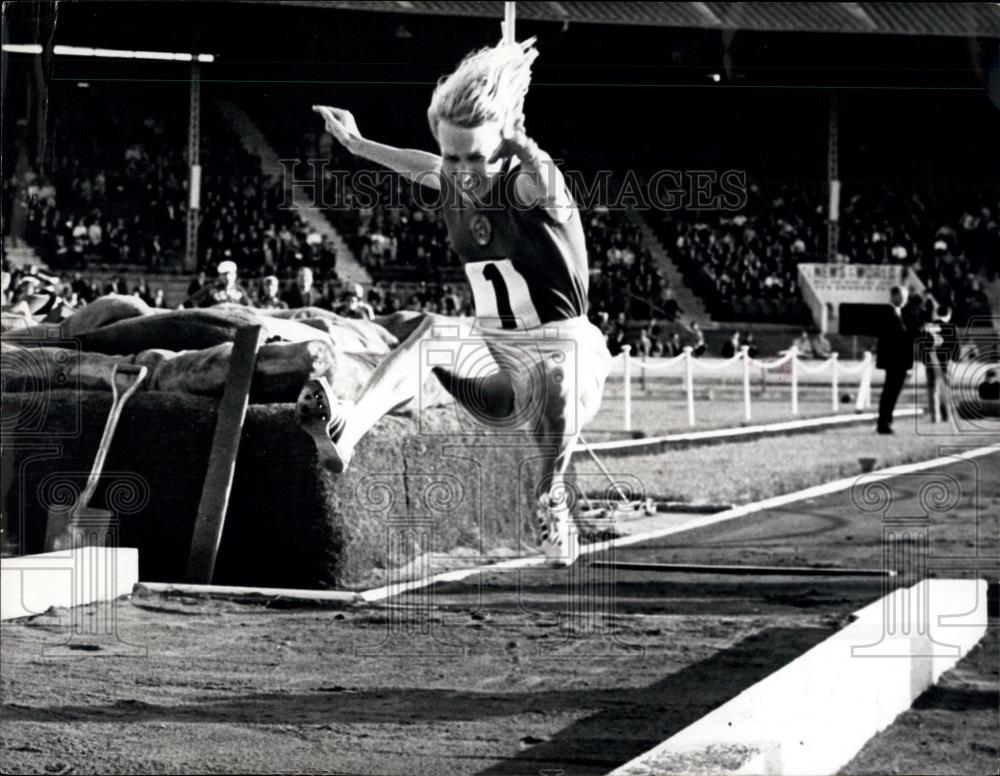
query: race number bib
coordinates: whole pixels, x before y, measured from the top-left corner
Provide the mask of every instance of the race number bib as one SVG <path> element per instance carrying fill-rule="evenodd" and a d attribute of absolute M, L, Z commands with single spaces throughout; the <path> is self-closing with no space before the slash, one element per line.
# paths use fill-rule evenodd
<path fill-rule="evenodd" d="M 465 270 L 472 289 L 477 319 L 485 326 L 507 329 L 531 328 L 541 325 L 540 318 L 531 298 L 526 280 L 514 267 L 509 259 L 465 263 Z"/>

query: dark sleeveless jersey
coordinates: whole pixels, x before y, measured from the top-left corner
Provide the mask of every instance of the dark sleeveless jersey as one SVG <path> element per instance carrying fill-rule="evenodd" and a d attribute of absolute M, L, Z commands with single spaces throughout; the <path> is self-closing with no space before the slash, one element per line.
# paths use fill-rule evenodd
<path fill-rule="evenodd" d="M 442 176 L 442 210 L 452 246 L 462 261 L 472 289 L 477 318 L 483 326 L 511 329 L 529 328 L 586 315 L 589 274 L 585 241 L 579 212 L 576 208 L 564 223 L 555 222 L 542 207 L 527 208 L 517 204 L 514 188 L 517 169 L 508 167 L 496 176 L 490 194 L 476 204 L 460 196 L 447 176 Z"/>

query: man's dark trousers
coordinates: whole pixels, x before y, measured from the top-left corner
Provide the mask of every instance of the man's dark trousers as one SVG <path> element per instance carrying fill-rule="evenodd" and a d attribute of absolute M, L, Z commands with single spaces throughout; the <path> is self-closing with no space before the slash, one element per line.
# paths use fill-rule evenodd
<path fill-rule="evenodd" d="M 890 433 L 894 409 L 907 375 L 913 364 L 914 332 L 918 329 L 915 321 L 905 320 L 902 312 L 888 307 L 880 329 L 876 357 L 876 368 L 885 369 L 885 380 L 879 402 L 879 414 L 877 430 L 884 433 Z"/>
<path fill-rule="evenodd" d="M 885 379 L 879 402 L 878 431 L 891 431 L 893 414 L 897 401 L 907 377 L 908 370 L 902 369 L 890 369 L 886 371 Z"/>

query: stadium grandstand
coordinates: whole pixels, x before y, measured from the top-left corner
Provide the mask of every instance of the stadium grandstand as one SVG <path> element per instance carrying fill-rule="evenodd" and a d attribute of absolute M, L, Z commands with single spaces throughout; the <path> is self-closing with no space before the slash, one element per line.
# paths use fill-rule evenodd
<path fill-rule="evenodd" d="M 1000 3 L 203 0 L 13 0 L 2 3 L 0 414 L 0 756 L 2 773 L 269 773 L 558 775 L 997 773 L 1000 707 Z"/>
<path fill-rule="evenodd" d="M 660 320 L 696 320 L 715 343 L 716 329 L 820 326 L 804 297 L 797 266 L 802 262 L 894 263 L 906 266 L 939 304 L 950 306 L 961 320 L 987 315 L 997 296 L 998 217 L 996 84 L 982 81 L 995 65 L 996 15 L 973 3 L 954 15 L 938 4 L 782 4 L 678 3 L 560 4 L 520 3 L 521 30 L 541 37 L 544 50 L 531 107 L 539 136 L 555 147 L 583 204 L 593 274 L 592 319 L 626 321 L 631 339 Z M 151 47 L 150 25 L 131 25 L 129 12 L 107 13 L 101 3 L 63 6 L 57 18 L 38 10 L 30 29 L 52 32 L 41 57 L 5 48 L 3 203 L 9 304 L 27 272 L 43 270 L 67 305 L 79 305 L 113 288 L 141 294 L 155 304 L 176 307 L 197 285 L 211 282 L 219 261 L 233 259 L 253 299 L 262 276 L 275 275 L 289 288 L 300 267 L 310 267 L 324 304 L 333 308 L 358 281 L 376 309 L 469 310 L 470 294 L 439 217 L 410 186 L 344 155 L 307 109 L 312 102 L 337 98 L 389 142 L 404 133 L 394 117 L 419 112 L 440 63 L 454 57 L 437 39 L 471 40 L 497 12 L 496 3 L 257 3 L 240 9 L 260 19 L 259 30 L 280 16 L 288 42 L 268 41 L 275 61 L 254 61 L 252 40 L 224 35 L 225 4 L 208 4 L 197 33 L 149 8 L 182 50 L 211 52 L 215 61 L 198 65 L 199 196 L 196 231 L 189 234 L 192 75 L 190 65 L 54 54 L 51 45 Z M 629 193 L 666 169 L 678 188 L 669 207 Z M 308 196 L 317 163 L 322 165 L 320 218 L 295 208 L 295 189 Z M 742 195 L 720 207 L 713 189 L 724 173 L 738 171 Z M 951 67 L 916 71 L 907 63 L 929 55 Z M 45 97 L 44 109 L 30 101 L 24 89 L 34 78 Z M 598 40 L 606 55 L 599 65 L 579 65 Z M 372 174 L 364 197 L 351 187 Z M 831 221 L 831 186 L 837 186 L 837 213 Z M 709 194 L 708 207 L 696 201 L 696 185 Z M 399 81 L 396 63 L 407 63 L 407 78 Z M 373 101 L 371 82 L 384 86 Z"/>

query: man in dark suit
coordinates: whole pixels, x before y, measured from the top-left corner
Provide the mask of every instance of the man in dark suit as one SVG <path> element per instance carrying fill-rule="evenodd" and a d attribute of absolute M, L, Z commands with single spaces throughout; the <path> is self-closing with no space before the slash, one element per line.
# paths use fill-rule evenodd
<path fill-rule="evenodd" d="M 905 288 L 895 285 L 890 292 L 891 311 L 887 313 L 878 338 L 876 367 L 885 370 L 885 378 L 879 402 L 879 412 L 877 432 L 881 434 L 893 434 L 891 426 L 896 403 L 906 379 L 907 374 L 913 365 L 913 348 L 915 336 L 920 322 L 911 320 L 910 307 L 906 305 L 908 294 Z"/>
<path fill-rule="evenodd" d="M 294 285 L 282 297 L 290 309 L 295 309 L 312 306 L 323 307 L 327 306 L 322 294 L 313 286 L 313 274 L 310 267 L 301 267 L 297 272 Z"/>

